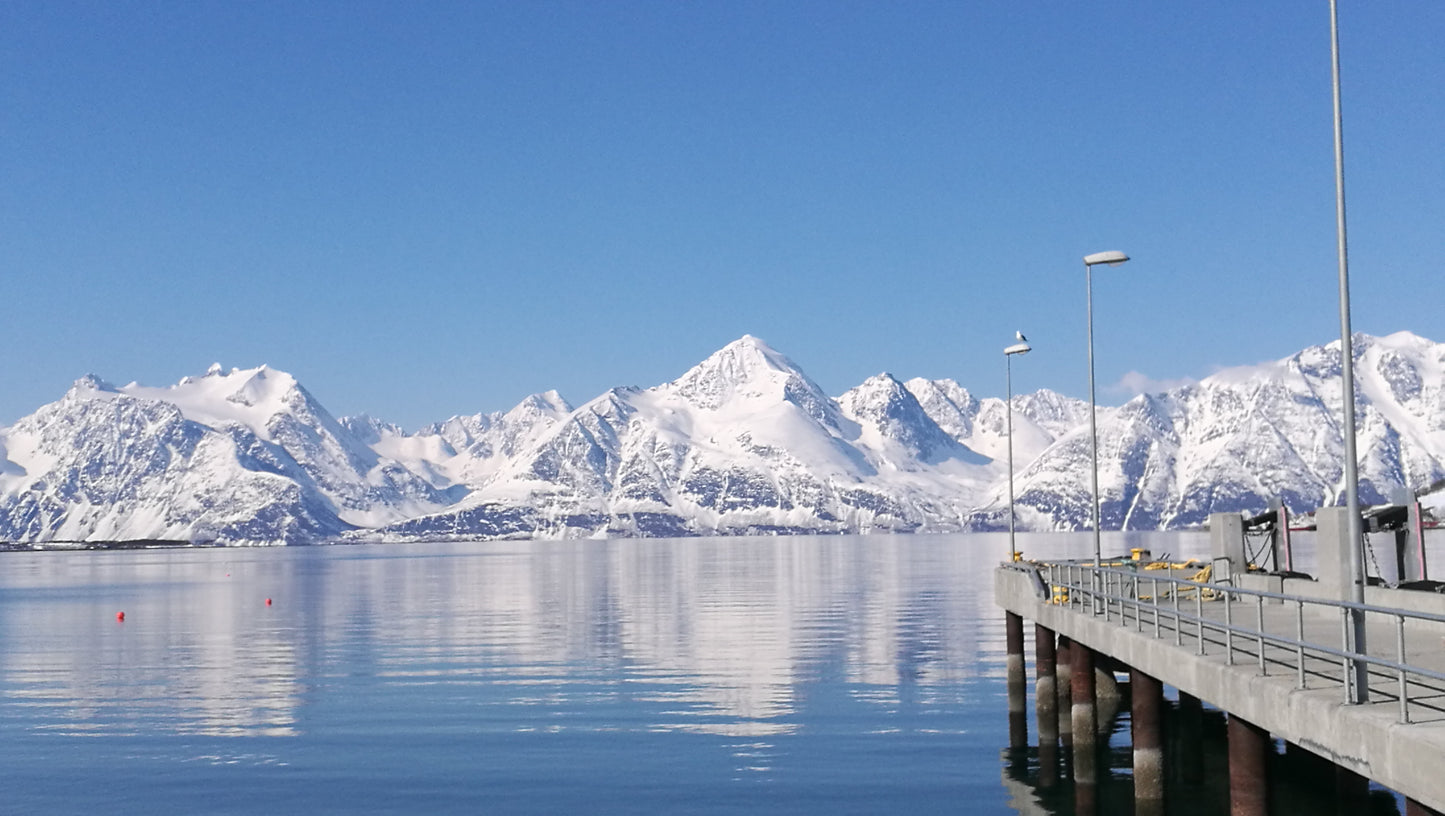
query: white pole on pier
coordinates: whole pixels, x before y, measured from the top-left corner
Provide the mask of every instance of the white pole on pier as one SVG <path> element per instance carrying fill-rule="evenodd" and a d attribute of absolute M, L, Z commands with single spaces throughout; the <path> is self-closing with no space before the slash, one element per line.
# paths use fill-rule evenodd
<path fill-rule="evenodd" d="M 1365 568 L 1363 531 L 1359 508 L 1353 352 L 1349 293 L 1344 175 L 1344 164 L 1337 0 L 1330 0 L 1336 211 L 1339 301 L 1341 331 L 1344 474 L 1348 532 L 1351 549 L 1351 601 L 1364 603 Z M 1368 700 L 1367 663 L 1353 660 L 1350 702 L 1362 703 Z M 1349 650 L 1362 654 L 1366 647 L 1364 612 L 1352 609 Z"/>
<path fill-rule="evenodd" d="M 1006 416 L 1008 444 L 1008 488 L 1009 510 L 1009 540 L 1011 553 L 1010 562 L 1018 561 L 1018 552 L 1015 540 L 1015 514 L 1014 471 L 1012 427 L 1011 359 L 1013 355 L 1029 353 L 1031 347 L 1022 333 L 1018 332 L 1016 336 L 1019 342 L 1006 348 L 1004 352 L 1006 360 Z"/>
<path fill-rule="evenodd" d="M 1098 480 L 1098 448 L 1096 419 L 1095 376 L 1093 338 L 1092 297 L 1092 267 L 1096 265 L 1117 266 L 1128 261 L 1130 256 L 1116 250 L 1093 253 L 1083 258 L 1086 271 L 1086 298 L 1088 346 L 1091 458 L 1092 494 L 1093 498 L 1092 517 L 1094 560 L 1096 571 L 1102 563 L 1100 536 L 1100 498 Z"/>

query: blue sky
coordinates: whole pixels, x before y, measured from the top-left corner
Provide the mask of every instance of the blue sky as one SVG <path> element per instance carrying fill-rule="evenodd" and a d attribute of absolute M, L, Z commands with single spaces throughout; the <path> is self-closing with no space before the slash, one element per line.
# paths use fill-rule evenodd
<path fill-rule="evenodd" d="M 461 413 L 507 409 L 529 393 L 554 388 L 579 403 L 612 386 L 661 384 L 746 332 L 766 339 L 836 395 L 875 373 L 953 378 L 985 396 L 1003 393 L 1002 350 L 1022 328 L 1036 349 L 1014 367 L 1014 389 L 1087 394 L 1083 254 L 1121 248 L 1135 260 L 1095 275 L 1096 354 L 1100 385 L 1205 376 L 1217 366 L 1254 363 L 1338 338 L 1327 2 L 777 2 L 79 3 L 19 1 L 0 5 L 0 424 L 58 397 L 81 374 L 161 386 L 220 363 L 288 369 L 337 414 L 366 412 L 411 427 Z M 1445 269 L 1445 2 L 1341 0 L 1347 179 L 1355 330 L 1381 335 L 1403 329 L 1445 341 L 1440 275 Z"/>

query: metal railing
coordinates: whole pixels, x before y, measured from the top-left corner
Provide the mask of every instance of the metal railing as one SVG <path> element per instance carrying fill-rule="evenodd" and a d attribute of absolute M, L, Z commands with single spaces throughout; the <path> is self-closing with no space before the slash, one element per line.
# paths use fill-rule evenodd
<path fill-rule="evenodd" d="M 1054 563 L 1041 565 L 1007 564 L 1003 566 L 1036 572 L 1035 585 L 1048 603 L 1058 604 L 1120 626 L 1130 626 L 1159 640 L 1171 636 L 1179 648 L 1192 641 L 1196 655 L 1221 654 L 1230 666 L 1245 658 L 1254 661 L 1260 674 L 1269 674 L 1271 666 L 1292 669 L 1297 689 L 1309 688 L 1310 677 L 1341 685 L 1347 704 L 1368 702 L 1370 687 L 1356 688 L 1352 676 L 1355 665 L 1364 664 L 1375 680 L 1384 680 L 1383 695 L 1398 700 L 1400 722 L 1411 722 L 1412 706 L 1445 715 L 1445 672 L 1407 663 L 1407 621 L 1415 629 L 1431 629 L 1430 636 L 1438 638 L 1445 629 L 1445 616 L 1380 606 L 1273 592 L 1139 571 L 1077 563 Z M 1387 620 L 1394 630 L 1393 656 L 1356 651 L 1349 646 L 1350 614 L 1361 613 L 1370 621 Z M 1306 607 L 1317 622 L 1323 616 L 1339 616 L 1338 641 L 1306 640 Z M 1236 620 L 1238 606 L 1254 612 L 1252 622 Z M 1206 603 L 1212 609 L 1223 608 L 1216 617 L 1206 614 Z"/>

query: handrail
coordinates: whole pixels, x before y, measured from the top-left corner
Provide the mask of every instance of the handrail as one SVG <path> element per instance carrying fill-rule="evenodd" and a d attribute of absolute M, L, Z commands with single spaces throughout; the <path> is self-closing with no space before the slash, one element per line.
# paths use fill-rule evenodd
<path fill-rule="evenodd" d="M 1148 579 L 1197 587 L 1214 588 L 1218 586 L 1228 586 L 1228 592 L 1232 594 L 1249 595 L 1284 601 L 1302 601 L 1312 604 L 1386 614 L 1404 614 L 1410 617 L 1445 624 L 1445 615 L 1335 599 L 1296 595 L 1241 587 L 1235 584 L 1218 585 L 1192 581 L 1186 578 L 1149 575 Z M 1001 566 L 1027 571 L 1061 565 L 1093 568 L 1099 572 L 1133 576 L 1138 573 L 1134 570 L 1123 570 L 1111 567 L 1091 567 L 1092 561 L 1060 561 L 1045 563 L 1022 562 L 1015 564 L 1005 563 Z"/>
<path fill-rule="evenodd" d="M 1445 624 L 1445 615 L 1324 598 L 1316 598 L 1228 585 L 1216 585 L 1165 575 L 1144 575 L 1139 570 L 1096 566 L 1091 562 L 1011 563 L 1001 565 L 1012 570 L 1034 573 L 1047 588 L 1048 603 L 1060 603 L 1119 626 L 1133 625 L 1143 634 L 1146 612 L 1151 613 L 1154 638 L 1161 638 L 1161 621 L 1171 620 L 1176 646 L 1184 646 L 1185 624 L 1190 624 L 1198 655 L 1206 655 L 1206 643 L 1220 643 L 1206 636 L 1206 632 L 1222 637 L 1226 664 L 1234 664 L 1236 653 L 1248 655 L 1250 650 L 1235 644 L 1236 635 L 1255 645 L 1260 673 L 1268 673 L 1267 646 L 1277 647 L 1295 658 L 1297 688 L 1307 688 L 1307 674 L 1327 676 L 1304 668 L 1306 654 L 1317 659 L 1340 660 L 1346 703 L 1365 703 L 1365 694 L 1357 693 L 1350 681 L 1353 665 L 1373 666 L 1397 680 L 1401 722 L 1410 723 L 1410 685 L 1423 686 L 1414 697 L 1440 696 L 1445 688 L 1430 686 L 1422 681 L 1445 684 L 1445 673 L 1407 663 L 1405 629 L 1408 620 Z M 1304 638 L 1304 607 L 1334 608 L 1345 622 L 1350 610 L 1391 617 L 1396 628 L 1395 659 L 1351 650 L 1342 629 L 1339 647 Z M 1295 605 L 1295 638 L 1266 630 L 1264 607 L 1266 599 Z M 1232 609 L 1239 596 L 1255 599 L 1257 629 L 1234 623 Z M 1203 613 L 1204 589 L 1213 589 L 1224 600 L 1224 621 L 1214 620 Z M 1179 605 L 1181 590 L 1196 591 L 1193 614 Z M 1141 587 L 1148 582 L 1151 593 L 1147 601 L 1140 597 Z M 1173 602 L 1167 606 L 1162 602 L 1161 585 Z M 1111 620 L 1111 606 L 1118 609 L 1117 622 Z M 1288 662 L 1275 656 L 1274 663 Z"/>

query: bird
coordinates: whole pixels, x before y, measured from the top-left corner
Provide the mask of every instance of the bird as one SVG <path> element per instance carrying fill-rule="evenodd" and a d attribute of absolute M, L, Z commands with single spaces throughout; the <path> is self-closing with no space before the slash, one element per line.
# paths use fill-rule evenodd
<path fill-rule="evenodd" d="M 1020 331 L 1016 331 L 1016 337 L 1018 341 L 1027 343 L 1028 341 L 1024 334 Z"/>

